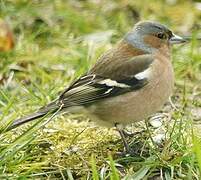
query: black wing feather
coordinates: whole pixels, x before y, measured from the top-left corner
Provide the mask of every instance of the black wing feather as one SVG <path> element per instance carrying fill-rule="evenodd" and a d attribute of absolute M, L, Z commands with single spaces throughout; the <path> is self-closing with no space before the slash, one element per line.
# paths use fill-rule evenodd
<path fill-rule="evenodd" d="M 105 98 L 108 98 L 123 94 L 134 90 L 137 90 L 143 87 L 147 84 L 147 79 L 144 79 L 140 80 L 134 77 L 127 78 L 119 81 L 112 80 L 108 79 L 111 81 L 125 85 L 125 87 L 115 86 L 110 85 L 102 83 L 101 82 L 108 78 L 105 78 L 100 76 L 92 75 L 88 75 L 80 78 L 75 82 L 66 90 L 62 93 L 59 99 L 64 105 L 63 107 L 66 108 L 70 106 L 87 105 L 88 105 L 95 102 L 96 101 L 101 100 Z"/>

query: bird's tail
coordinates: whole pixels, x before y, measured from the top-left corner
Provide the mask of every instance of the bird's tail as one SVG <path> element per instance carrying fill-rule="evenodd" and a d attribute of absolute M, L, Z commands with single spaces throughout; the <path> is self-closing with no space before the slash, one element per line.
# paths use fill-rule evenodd
<path fill-rule="evenodd" d="M 61 108 L 59 106 L 57 103 L 57 101 L 54 101 L 52 102 L 46 106 L 45 106 L 41 108 L 36 112 L 24 117 L 18 119 L 14 121 L 7 127 L 5 131 L 8 131 L 13 129 L 28 122 L 44 117 L 45 115 L 54 113 Z"/>
<path fill-rule="evenodd" d="M 38 112 L 31 114 L 27 116 L 20 118 L 12 122 L 11 125 L 9 125 L 6 129 L 6 131 L 8 131 L 17 127 L 26 123 L 37 119 L 45 116 L 47 113 L 43 112 Z"/>

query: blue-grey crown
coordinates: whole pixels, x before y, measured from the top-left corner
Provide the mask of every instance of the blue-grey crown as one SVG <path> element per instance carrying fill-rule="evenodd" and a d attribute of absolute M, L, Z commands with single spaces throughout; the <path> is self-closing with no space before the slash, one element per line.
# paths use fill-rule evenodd
<path fill-rule="evenodd" d="M 152 47 L 148 44 L 145 44 L 144 41 L 144 36 L 149 35 L 151 35 L 156 34 L 161 32 L 169 34 L 171 37 L 172 33 L 166 26 L 161 24 L 157 22 L 149 21 L 140 21 L 140 22 L 136 24 L 132 30 L 125 35 L 124 40 L 135 47 L 136 48 L 140 49 L 148 53 L 151 53 L 156 50 L 156 49 Z"/>

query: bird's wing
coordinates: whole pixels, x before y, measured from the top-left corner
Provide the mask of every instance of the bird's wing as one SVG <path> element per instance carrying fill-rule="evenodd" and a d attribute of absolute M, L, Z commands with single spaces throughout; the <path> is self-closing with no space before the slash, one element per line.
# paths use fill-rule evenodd
<path fill-rule="evenodd" d="M 145 86 L 148 82 L 147 77 L 150 65 L 152 64 L 153 60 L 152 56 L 142 55 L 133 58 L 123 63 L 119 66 L 115 67 L 115 69 L 109 71 L 102 74 L 99 72 L 91 72 L 81 77 L 70 85 L 60 96 L 59 100 L 63 105 L 63 107 L 67 107 L 81 105 L 88 105 L 96 101 L 106 98 L 108 98 L 123 94 L 128 92 L 137 90 Z"/>

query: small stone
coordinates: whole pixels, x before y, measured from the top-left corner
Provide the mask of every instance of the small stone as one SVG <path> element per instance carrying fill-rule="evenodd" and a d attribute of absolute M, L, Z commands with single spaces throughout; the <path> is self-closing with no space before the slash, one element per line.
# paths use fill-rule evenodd
<path fill-rule="evenodd" d="M 191 111 L 191 112 L 194 117 L 194 119 L 198 121 L 201 120 L 201 108 L 193 108 Z"/>
<path fill-rule="evenodd" d="M 152 138 L 155 143 L 157 144 L 161 144 L 164 139 L 165 141 L 165 134 L 158 134 L 156 135 Z"/>
<path fill-rule="evenodd" d="M 153 117 L 149 120 L 149 122 L 151 125 L 152 126 L 155 128 L 158 128 L 162 126 L 162 122 L 163 116 L 162 115 L 158 115 Z"/>

